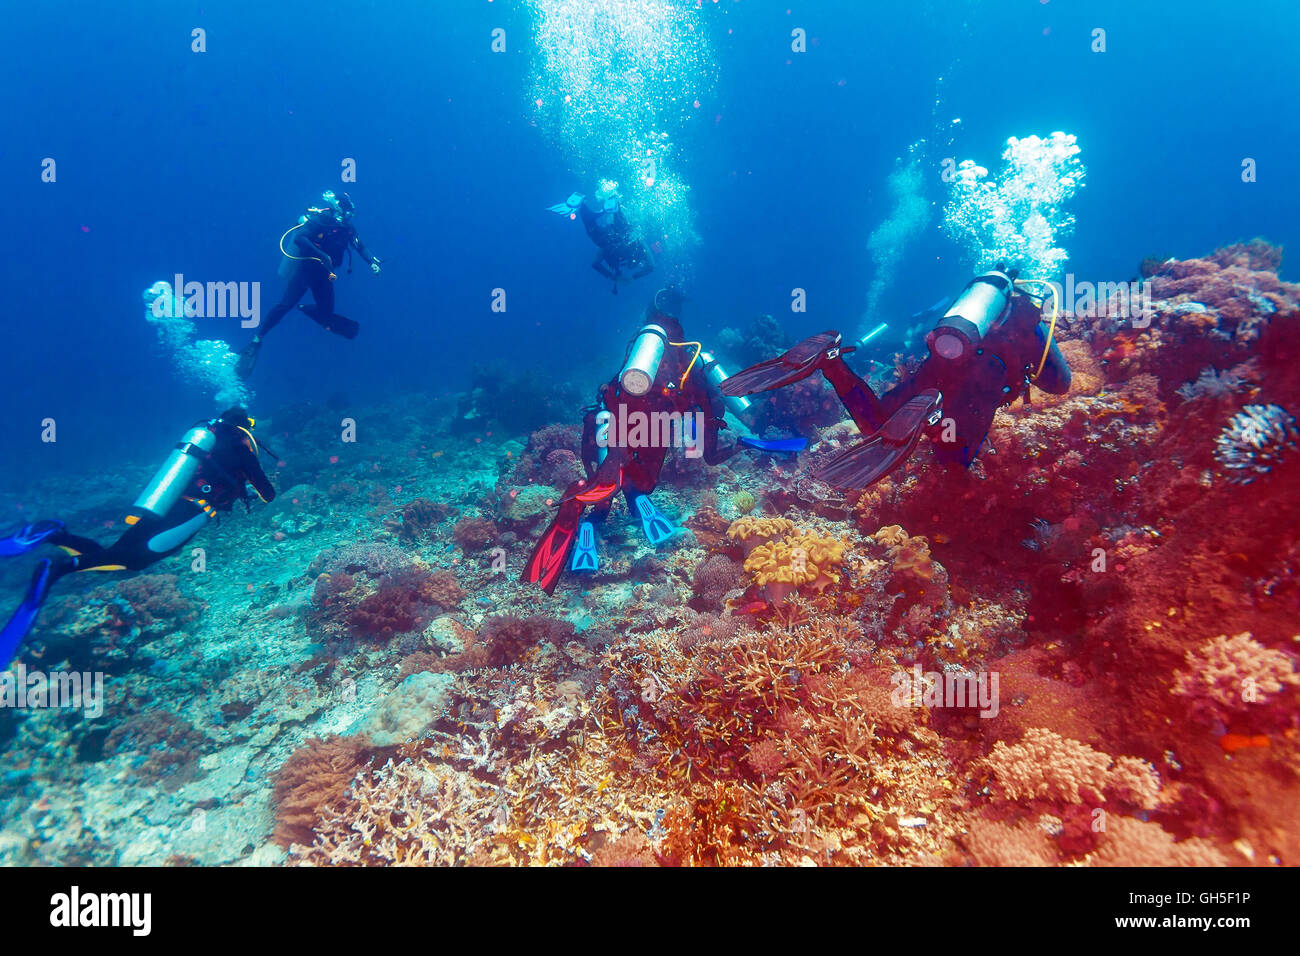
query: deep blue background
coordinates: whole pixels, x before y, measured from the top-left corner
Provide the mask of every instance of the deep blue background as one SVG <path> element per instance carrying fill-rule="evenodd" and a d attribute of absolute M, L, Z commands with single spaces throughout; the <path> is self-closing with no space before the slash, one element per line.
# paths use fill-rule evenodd
<path fill-rule="evenodd" d="M 0 439 L 5 469 L 57 469 L 164 449 L 182 426 L 211 410 L 203 396 L 181 385 L 142 316 L 140 290 L 179 271 L 194 279 L 263 281 L 263 310 L 279 297 L 277 238 L 324 188 L 338 188 L 341 158 L 357 159 L 360 234 L 386 264 L 378 279 L 363 266 L 338 282 L 338 310 L 362 322 L 361 337 L 345 343 L 292 314 L 269 340 L 254 382 L 263 411 L 282 401 L 344 393 L 359 402 L 414 389 L 436 397 L 458 390 L 471 363 L 495 356 L 591 384 L 610 373 L 653 285 L 648 279 L 615 298 L 588 267 L 592 249 L 578 226 L 545 214 L 543 207 L 586 185 L 534 122 L 528 94 L 530 13 L 522 2 L 189 2 L 9 4 L 0 38 L 0 108 L 8 254 L 3 263 L 6 345 L 0 356 L 6 389 Z M 678 141 L 703 243 L 692 255 L 688 331 L 704 337 L 771 311 L 797 336 L 829 327 L 857 330 L 871 273 L 866 237 L 890 211 L 885 179 L 908 144 L 926 137 L 928 160 L 973 158 L 994 170 L 1008 135 L 1076 133 L 1088 171 L 1068 268 L 1081 277 L 1128 279 L 1146 254 L 1193 256 L 1255 234 L 1292 246 L 1297 242 L 1300 67 L 1292 55 L 1300 8 L 1291 2 L 1017 0 L 899 3 L 723 1 L 703 7 L 720 79 Z M 921 308 L 966 279 L 966 268 L 937 229 L 937 219 L 909 252 L 885 303 L 887 320 Z M 201 333 L 242 344 L 249 335 L 231 320 L 206 320 Z M 40 418 L 59 421 L 57 446 L 38 442 Z M 1259 161 L 1259 182 L 1242 184 L 1239 165 L 1247 155 Z M 789 313 L 791 288 L 808 290 L 808 314 Z M 790 29 L 807 29 L 809 52 L 790 53 Z M 490 53 L 490 30 L 506 28 L 508 53 Z M 208 53 L 190 52 L 192 27 L 207 29 Z M 507 289 L 509 312 L 489 311 L 492 288 Z M 58 183 L 40 182 L 40 161 L 57 159 Z M 1090 52 L 1092 28 L 1107 29 L 1108 52 Z M 936 166 L 926 187 L 942 201 Z"/>

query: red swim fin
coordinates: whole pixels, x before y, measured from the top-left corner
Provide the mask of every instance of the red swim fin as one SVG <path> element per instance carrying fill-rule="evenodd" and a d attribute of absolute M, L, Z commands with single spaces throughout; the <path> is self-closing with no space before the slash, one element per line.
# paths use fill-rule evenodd
<path fill-rule="evenodd" d="M 536 546 L 525 568 L 522 581 L 539 585 L 548 595 L 552 593 L 566 565 L 576 534 L 578 524 L 577 520 L 567 520 L 563 508 L 560 514 Z"/>

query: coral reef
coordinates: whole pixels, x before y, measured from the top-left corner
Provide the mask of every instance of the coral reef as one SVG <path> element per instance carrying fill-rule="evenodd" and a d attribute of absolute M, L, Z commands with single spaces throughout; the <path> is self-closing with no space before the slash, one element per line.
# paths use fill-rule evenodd
<path fill-rule="evenodd" d="M 534 408 L 489 410 L 501 396 L 485 378 L 454 409 L 418 396 L 374 407 L 366 417 L 376 445 L 337 452 L 337 406 L 278 408 L 266 434 L 285 454 L 281 494 L 264 518 L 212 526 L 206 574 L 188 574 L 182 561 L 122 579 L 71 577 L 52 598 L 20 661 L 28 668 L 78 667 L 105 674 L 103 720 L 55 710 L 0 711 L 0 863 L 15 864 L 295 863 L 309 865 L 1023 865 L 1046 866 L 1300 865 L 1300 683 L 1297 671 L 1300 458 L 1291 413 L 1300 406 L 1300 287 L 1278 278 L 1279 249 L 1253 241 L 1196 260 L 1154 259 L 1143 265 L 1151 296 L 1148 326 L 1109 300 L 1067 304 L 1056 331 L 1075 378 L 1065 396 L 1033 395 L 997 412 L 986 449 L 968 470 L 937 464 L 924 441 L 907 465 L 868 490 L 838 494 L 809 478 L 807 469 L 854 437 L 831 390 L 814 378 L 755 402 L 748 425 L 783 417 L 810 425 L 802 467 L 758 458 L 711 469 L 675 457 L 654 495 L 688 531 L 651 549 L 619 500 L 600 528 L 601 570 L 567 577 L 551 599 L 518 583 L 520 564 L 577 463 L 579 401 L 519 392 Z M 767 358 L 782 345 L 778 322 L 722 337 L 727 364 Z M 25 493 L 32 509 L 74 496 L 71 484 Z M 106 479 L 116 501 L 134 494 L 135 473 Z M 24 588 L 27 566 L 0 571 L 12 599 Z M 90 528 L 116 516 L 108 504 L 77 519 Z"/>

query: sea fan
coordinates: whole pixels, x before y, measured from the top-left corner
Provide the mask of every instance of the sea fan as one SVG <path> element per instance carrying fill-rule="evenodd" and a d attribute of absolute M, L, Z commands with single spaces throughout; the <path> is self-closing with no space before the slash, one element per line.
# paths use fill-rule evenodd
<path fill-rule="evenodd" d="M 1204 396 L 1213 397 L 1222 397 L 1235 392 L 1246 391 L 1252 384 L 1251 376 L 1242 374 L 1238 371 L 1253 363 L 1253 362 L 1230 370 L 1220 371 L 1212 366 L 1202 369 L 1195 381 L 1185 383 L 1177 389 L 1177 394 L 1186 401 L 1191 401 Z"/>
<path fill-rule="evenodd" d="M 1265 474 L 1282 461 L 1286 450 L 1296 448 L 1298 434 L 1295 418 L 1278 404 L 1264 405 L 1248 405 L 1230 419 L 1216 441 L 1215 456 L 1221 466 L 1229 471 L 1229 479 L 1235 483 L 1248 484 L 1261 474 Z"/>

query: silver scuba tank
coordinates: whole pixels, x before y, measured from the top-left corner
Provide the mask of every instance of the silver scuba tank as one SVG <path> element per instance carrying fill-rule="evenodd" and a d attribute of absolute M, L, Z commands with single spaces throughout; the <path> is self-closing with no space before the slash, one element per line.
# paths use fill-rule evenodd
<path fill-rule="evenodd" d="M 208 423 L 190 428 L 135 501 L 131 514 L 138 518 L 146 516 L 162 517 L 179 499 L 197 473 L 203 457 L 215 447 L 217 437 Z"/>
<path fill-rule="evenodd" d="M 937 325 L 927 334 L 926 341 L 930 351 L 936 358 L 954 362 L 963 360 L 973 355 L 994 326 L 1009 312 L 1014 286 L 1011 276 L 1001 271 L 994 270 L 977 277 L 970 282 Z"/>
<path fill-rule="evenodd" d="M 702 351 L 699 358 L 710 382 L 719 388 L 729 377 L 710 352 Z M 725 401 L 727 406 L 734 414 L 739 415 L 746 411 L 751 404 L 749 399 L 743 396 L 726 396 Z"/>
<path fill-rule="evenodd" d="M 624 392 L 633 396 L 643 396 L 651 390 L 668 342 L 668 334 L 660 325 L 648 324 L 640 330 L 634 341 L 625 364 L 619 375 L 619 383 Z"/>

